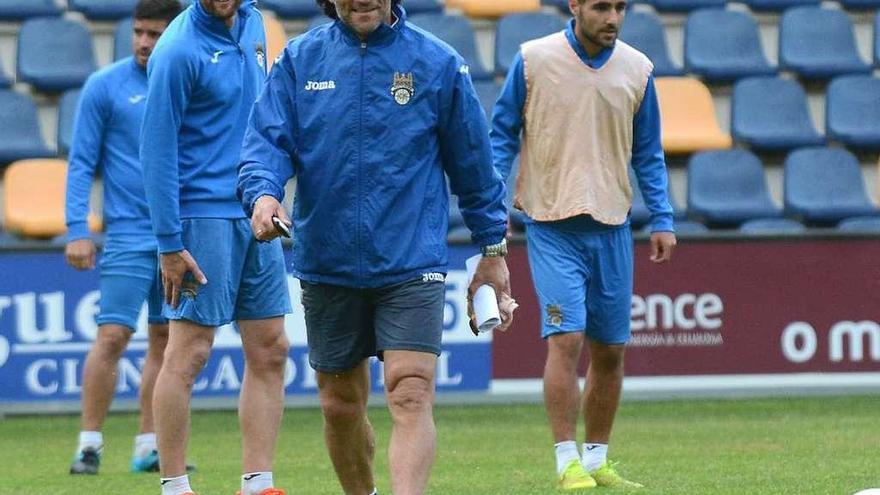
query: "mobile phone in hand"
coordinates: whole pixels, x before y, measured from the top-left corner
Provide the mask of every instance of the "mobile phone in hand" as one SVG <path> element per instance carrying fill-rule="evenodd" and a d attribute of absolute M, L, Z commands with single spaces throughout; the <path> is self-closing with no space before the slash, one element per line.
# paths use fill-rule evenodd
<path fill-rule="evenodd" d="M 286 238 L 291 238 L 291 233 L 289 227 L 278 217 L 273 215 L 272 221 L 275 227 L 279 234 Z"/>

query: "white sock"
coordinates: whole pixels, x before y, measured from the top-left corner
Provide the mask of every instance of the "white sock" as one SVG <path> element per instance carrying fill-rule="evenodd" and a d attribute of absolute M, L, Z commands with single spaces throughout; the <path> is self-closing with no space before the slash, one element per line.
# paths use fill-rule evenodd
<path fill-rule="evenodd" d="M 264 490 L 273 487 L 273 472 L 253 472 L 242 475 L 241 488 L 241 495 L 257 495 Z"/>
<path fill-rule="evenodd" d="M 564 441 L 555 444 L 555 449 L 557 469 L 558 475 L 561 475 L 569 463 L 574 460 L 579 460 L 580 458 L 575 441 Z"/>
<path fill-rule="evenodd" d="M 157 450 L 156 435 L 155 433 L 142 433 L 135 436 L 134 456 L 140 458 L 148 456 L 155 450 Z"/>
<path fill-rule="evenodd" d="M 160 479 L 162 491 L 162 495 L 181 495 L 192 491 L 191 487 L 190 487 L 188 475 L 185 475 L 173 478 L 162 478 Z"/>
<path fill-rule="evenodd" d="M 374 490 L 368 495 L 378 495 L 378 491 L 375 487 Z"/>
<path fill-rule="evenodd" d="M 583 453 L 582 464 L 587 471 L 588 472 L 592 472 L 602 466 L 607 461 L 608 444 L 584 443 L 583 446 Z"/>
<path fill-rule="evenodd" d="M 77 452 L 82 452 L 84 449 L 89 448 L 96 450 L 100 453 L 103 446 L 103 441 L 102 432 L 98 431 L 81 431 L 79 434 L 79 440 Z"/>

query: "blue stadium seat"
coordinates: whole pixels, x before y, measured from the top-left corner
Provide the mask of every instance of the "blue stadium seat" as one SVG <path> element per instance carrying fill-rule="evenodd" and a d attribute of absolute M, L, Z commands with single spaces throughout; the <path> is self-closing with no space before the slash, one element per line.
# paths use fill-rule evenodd
<path fill-rule="evenodd" d="M 839 0 L 841 4 L 845 9 L 850 10 L 862 10 L 869 9 L 880 8 L 880 0 Z"/>
<path fill-rule="evenodd" d="M 307 30 L 310 30 L 323 25 L 333 22 L 333 19 L 330 18 L 323 14 L 319 14 L 309 19 Z"/>
<path fill-rule="evenodd" d="M 486 115 L 490 122 L 492 117 L 495 103 L 501 90 L 501 87 L 493 81 L 475 81 L 474 84 L 476 91 Z"/>
<path fill-rule="evenodd" d="M 44 16 L 59 16 L 63 11 L 56 5 L 54 0 L 0 0 L 0 21 L 8 21 L 19 22 L 28 18 Z"/>
<path fill-rule="evenodd" d="M 76 112 L 81 93 L 81 89 L 78 88 L 66 91 L 59 100 L 57 135 L 57 147 L 59 155 L 68 155 L 71 146 Z"/>
<path fill-rule="evenodd" d="M 687 71 L 701 76 L 710 81 L 719 82 L 731 81 L 742 77 L 775 74 L 776 70 L 767 60 L 762 47 L 757 23 L 748 13 L 726 10 L 720 9 L 702 9 L 692 12 L 688 17 L 685 28 L 685 67 Z"/>
<path fill-rule="evenodd" d="M 131 16 L 138 0 L 68 0 L 69 9 L 81 12 L 88 18 L 94 20 L 116 20 L 125 18 Z"/>
<path fill-rule="evenodd" d="M 416 14 L 409 19 L 412 23 L 430 32 L 453 47 L 469 64 L 470 74 L 473 80 L 492 80 L 492 75 L 484 66 L 479 55 L 477 48 L 475 31 L 471 23 L 466 17 L 454 15 L 432 14 Z"/>
<path fill-rule="evenodd" d="M 704 219 L 707 223 L 726 226 L 739 224 L 749 219 L 778 217 L 781 212 L 773 203 L 770 197 L 761 161 L 749 151 L 738 149 L 701 152 L 691 156 L 688 167 L 688 212 L 690 217 Z"/>
<path fill-rule="evenodd" d="M 745 2 L 752 11 L 761 12 L 766 12 L 770 11 L 775 12 L 780 12 L 792 7 L 810 5 L 819 5 L 822 0 L 745 0 Z"/>
<path fill-rule="evenodd" d="M 784 164 L 784 199 L 786 216 L 798 217 L 809 223 L 824 224 L 833 224 L 847 217 L 876 215 L 877 211 L 868 199 L 862 174 L 858 161 L 853 154 L 843 149 L 820 147 L 810 147 L 797 150 L 789 154 Z"/>
<path fill-rule="evenodd" d="M 279 17 L 287 19 L 290 18 L 309 19 L 322 13 L 314 0 L 260 0 L 260 7 L 275 12 Z"/>
<path fill-rule="evenodd" d="M 133 55 L 132 39 L 133 29 L 133 22 L 131 18 L 127 18 L 118 23 L 114 31 L 114 49 L 113 51 L 114 61 Z"/>
<path fill-rule="evenodd" d="M 495 73 L 505 77 L 515 56 L 519 52 L 521 44 L 532 39 L 540 38 L 565 29 L 566 21 L 558 15 L 541 12 L 526 12 L 506 15 L 499 20 L 496 25 L 495 64 Z"/>
<path fill-rule="evenodd" d="M 880 79 L 865 75 L 854 75 L 835 78 L 828 86 L 826 97 L 826 130 L 829 138 L 843 143 L 849 147 L 854 148 L 874 150 L 880 149 Z"/>
<path fill-rule="evenodd" d="M 723 7 L 727 0 L 653 0 L 650 2 L 659 12 L 688 12 L 697 9 L 713 7 Z"/>
<path fill-rule="evenodd" d="M 867 216 L 863 217 L 853 217 L 842 220 L 838 225 L 839 230 L 847 232 L 863 232 L 880 233 L 880 217 L 876 216 Z"/>
<path fill-rule="evenodd" d="M 54 155 L 44 142 L 39 125 L 36 105 L 29 97 L 11 90 L 0 90 L 0 136 L 4 136 L 0 141 L 0 164 L 7 164 L 17 160 L 31 158 L 48 158 Z"/>
<path fill-rule="evenodd" d="M 656 14 L 634 11 L 627 14 L 620 32 L 620 39 L 647 55 L 654 65 L 654 73 L 655 77 L 682 76 L 684 72 L 670 58 L 664 27 Z"/>
<path fill-rule="evenodd" d="M 0 59 L 0 89 L 6 89 L 12 86 L 12 79 L 8 78 L 2 64 L 2 59 Z"/>
<path fill-rule="evenodd" d="M 803 224 L 795 220 L 784 218 L 762 218 L 745 221 L 740 227 L 739 232 L 746 234 L 761 234 L 765 235 L 784 234 L 793 234 L 802 233 L 807 230 Z"/>
<path fill-rule="evenodd" d="M 444 5 L 440 0 L 405 0 L 402 4 L 408 15 L 428 13 L 442 13 Z"/>
<path fill-rule="evenodd" d="M 852 22 L 846 12 L 818 7 L 807 6 L 788 9 L 781 16 L 779 32 L 779 51 L 780 69 L 790 70 L 807 79 L 827 79 L 838 75 L 852 73 L 869 73 L 871 69 L 870 65 L 864 62 L 858 53 Z"/>
<path fill-rule="evenodd" d="M 566 14 L 570 13 L 569 7 L 568 0 L 541 0 L 541 4 L 543 5 L 557 8 L 561 13 Z M 627 18 L 631 14 L 627 13 Z"/>
<path fill-rule="evenodd" d="M 874 64 L 880 68 L 880 10 L 875 14 L 874 29 L 874 37 L 873 46 Z"/>
<path fill-rule="evenodd" d="M 747 144 L 756 149 L 770 151 L 786 150 L 803 146 L 814 146 L 824 144 L 824 138 L 817 131 L 809 112 L 806 93 L 799 83 L 792 80 L 775 77 L 755 77 L 742 79 L 734 85 L 731 106 L 731 129 L 734 139 Z"/>
<path fill-rule="evenodd" d="M 79 23 L 60 18 L 39 18 L 27 20 L 23 23 L 19 32 L 17 54 L 18 80 L 32 85 L 40 91 L 57 92 L 81 86 L 96 67 L 91 36 L 87 28 Z"/>

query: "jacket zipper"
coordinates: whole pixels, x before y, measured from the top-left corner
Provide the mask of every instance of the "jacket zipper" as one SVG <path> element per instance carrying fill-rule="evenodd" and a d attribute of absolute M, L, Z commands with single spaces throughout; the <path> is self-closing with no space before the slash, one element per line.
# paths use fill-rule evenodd
<path fill-rule="evenodd" d="M 362 212 L 361 203 L 363 199 L 362 188 L 363 146 L 363 126 L 364 104 L 364 94 L 365 58 L 367 47 L 367 42 L 361 42 L 360 47 L 361 62 L 359 119 L 358 140 L 358 159 L 357 182 L 357 213 L 356 236 L 356 247 L 358 267 L 358 278 L 363 278 L 363 251 L 361 247 L 361 238 Z"/>

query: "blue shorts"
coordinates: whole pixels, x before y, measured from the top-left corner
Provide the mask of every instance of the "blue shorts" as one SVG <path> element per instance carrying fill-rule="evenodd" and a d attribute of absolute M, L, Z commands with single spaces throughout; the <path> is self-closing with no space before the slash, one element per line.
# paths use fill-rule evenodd
<path fill-rule="evenodd" d="M 633 244 L 631 230 L 626 225 L 597 232 L 571 231 L 540 223 L 528 223 L 526 232 L 530 267 L 541 310 L 542 320 L 542 339 L 558 333 L 585 331 L 588 338 L 603 344 L 623 344 L 629 341 L 631 334 L 630 319 L 633 284 Z"/>
<path fill-rule="evenodd" d="M 163 308 L 163 315 L 172 320 L 188 320 L 204 326 L 220 326 L 235 320 L 263 319 L 282 316 L 291 312 L 287 278 L 281 243 L 278 239 L 268 243 L 260 243 L 254 238 L 249 219 L 200 219 L 183 219 L 182 224 L 183 244 L 198 264 L 208 281 L 207 285 L 198 284 L 190 272 L 186 275 L 178 307 L 174 310 L 166 303 Z"/>
<path fill-rule="evenodd" d="M 162 302 L 163 292 L 158 267 L 158 256 L 156 250 L 138 251 L 115 249 L 112 244 L 107 243 L 99 261 L 100 275 L 99 287 L 101 296 L 99 305 L 100 310 L 95 322 L 99 325 L 110 324 L 121 324 L 135 332 L 139 315 L 145 300 L 148 304 L 149 324 L 162 324 L 168 322 L 162 315 Z"/>

